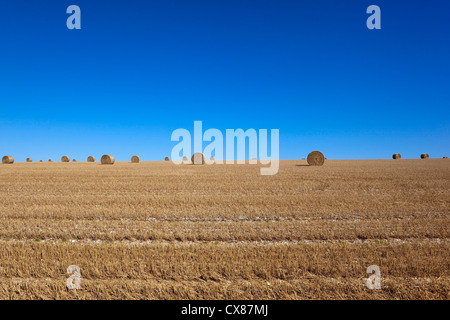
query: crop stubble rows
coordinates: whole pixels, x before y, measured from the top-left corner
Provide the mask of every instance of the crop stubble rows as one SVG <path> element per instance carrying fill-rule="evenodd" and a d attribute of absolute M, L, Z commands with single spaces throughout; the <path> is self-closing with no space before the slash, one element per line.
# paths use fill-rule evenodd
<path fill-rule="evenodd" d="M 102 166 L 95 163 L 18 163 L 0 168 L 0 298 L 150 298 L 165 299 L 188 298 L 298 299 L 305 298 L 449 298 L 449 255 L 450 163 L 443 159 L 423 160 L 371 160 L 327 161 L 324 167 L 308 167 L 301 161 L 282 161 L 279 173 L 274 176 L 260 176 L 258 166 L 248 165 L 177 166 L 167 162 L 117 163 L 113 166 Z M 81 267 L 83 289 L 71 292 L 65 288 L 65 269 L 72 263 Z M 371 264 L 380 265 L 383 279 L 382 289 L 371 291 L 365 287 L 365 269 Z"/>

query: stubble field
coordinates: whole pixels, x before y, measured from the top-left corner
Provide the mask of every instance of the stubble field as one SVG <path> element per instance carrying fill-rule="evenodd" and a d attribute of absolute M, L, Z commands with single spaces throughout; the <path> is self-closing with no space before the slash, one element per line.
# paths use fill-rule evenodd
<path fill-rule="evenodd" d="M 170 162 L 143 162 L 136 164 L 121 162 L 108 166 L 97 163 L 16 163 L 12 165 L 0 165 L 0 299 L 449 299 L 450 279 L 450 161 L 446 159 L 401 160 L 327 160 L 323 167 L 310 167 L 303 161 L 281 161 L 279 173 L 273 176 L 261 176 L 258 165 L 175 165 Z M 369 290 L 366 285 L 366 268 L 376 264 L 381 270 L 381 289 Z M 81 289 L 68 290 L 66 268 L 76 264 L 81 270 Z"/>

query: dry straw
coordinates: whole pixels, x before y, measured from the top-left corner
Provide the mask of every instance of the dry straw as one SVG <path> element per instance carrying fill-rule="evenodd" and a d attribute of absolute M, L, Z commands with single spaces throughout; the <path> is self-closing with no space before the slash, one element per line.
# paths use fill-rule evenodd
<path fill-rule="evenodd" d="M 61 162 L 70 162 L 70 158 L 68 156 L 64 156 L 61 158 Z"/>
<path fill-rule="evenodd" d="M 87 162 L 95 162 L 95 158 L 93 156 L 89 156 L 87 159 Z"/>
<path fill-rule="evenodd" d="M 110 155 L 103 155 L 101 158 L 101 164 L 109 164 L 111 165 L 115 163 L 115 159 L 114 156 Z"/>
<path fill-rule="evenodd" d="M 394 154 L 393 154 L 392 158 L 395 159 L 401 159 L 401 155 L 398 153 Z"/>
<path fill-rule="evenodd" d="M 183 156 L 183 161 L 188 161 L 188 157 L 187 156 Z"/>
<path fill-rule="evenodd" d="M 73 159 L 72 162 L 77 162 L 77 160 L 75 159 Z"/>
<path fill-rule="evenodd" d="M 429 158 L 429 154 L 423 153 L 425 154 L 421 154 L 421 159 L 428 159 Z"/>
<path fill-rule="evenodd" d="M 307 160 L 308 164 L 312 166 L 321 166 L 324 164 L 325 158 L 323 154 L 319 151 L 314 151 L 308 154 Z"/>
<path fill-rule="evenodd" d="M 191 157 L 192 164 L 197 165 L 201 165 L 205 164 L 205 157 L 203 153 L 197 152 Z"/>
<path fill-rule="evenodd" d="M 30 158 L 28 158 L 27 157 L 26 162 L 32 162 L 34 161 Z"/>
<path fill-rule="evenodd" d="M 132 155 L 131 162 L 134 163 L 139 163 L 140 161 L 140 160 L 139 156 L 135 155 L 133 157 Z"/>
<path fill-rule="evenodd" d="M 11 156 L 4 156 L 2 159 L 2 163 L 5 164 L 13 164 L 14 162 L 14 158 Z"/>
<path fill-rule="evenodd" d="M 53 160 L 51 159 L 49 159 L 48 162 L 53 162 Z"/>
<path fill-rule="evenodd" d="M 446 156 L 444 156 L 443 159 L 448 159 L 448 157 Z"/>
<path fill-rule="evenodd" d="M 165 157 L 165 161 L 170 161 L 169 157 Z"/>
<path fill-rule="evenodd" d="M 43 162 L 43 160 L 40 160 L 40 162 Z"/>

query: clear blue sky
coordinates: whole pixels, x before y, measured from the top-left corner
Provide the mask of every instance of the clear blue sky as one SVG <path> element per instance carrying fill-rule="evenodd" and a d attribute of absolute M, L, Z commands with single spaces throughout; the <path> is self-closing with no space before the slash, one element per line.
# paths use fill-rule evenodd
<path fill-rule="evenodd" d="M 129 160 L 133 154 L 139 154 L 143 160 L 162 160 L 176 143 L 170 141 L 171 132 L 179 127 L 193 130 L 194 120 L 202 120 L 204 129 L 280 129 L 280 158 L 285 159 L 304 158 L 311 150 L 321 150 L 330 159 L 387 158 L 399 151 L 404 158 L 416 158 L 425 151 L 432 157 L 450 156 L 450 0 L 421 1 L 371 0 L 338 1 L 222 0 L 152 0 L 66 1 L 43 0 L 27 1 L 2 1 L 0 11 L 0 155 L 14 155 L 18 162 L 26 158 L 59 160 L 63 153 L 83 161 L 89 155 L 113 154 L 119 160 Z M 381 30 L 368 30 L 366 8 L 373 3 L 381 7 Z M 67 7 L 73 4 L 81 7 L 81 30 L 67 30 Z"/>

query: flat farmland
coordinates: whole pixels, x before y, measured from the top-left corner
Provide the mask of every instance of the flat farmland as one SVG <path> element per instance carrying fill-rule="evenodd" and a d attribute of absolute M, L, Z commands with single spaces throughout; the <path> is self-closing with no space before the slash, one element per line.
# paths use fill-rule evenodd
<path fill-rule="evenodd" d="M 402 159 L 398 160 L 327 160 L 323 167 L 311 167 L 303 160 L 281 160 L 279 174 L 272 176 L 261 176 L 259 165 L 175 165 L 170 162 L 117 162 L 111 166 L 94 163 L 18 163 L 0 166 L 0 299 L 450 299 L 450 159 Z M 369 290 L 366 285 L 366 268 L 371 265 L 379 265 L 381 273 L 381 289 Z M 67 269 L 72 264 L 81 268 L 81 288 L 77 290 L 66 289 Z"/>

